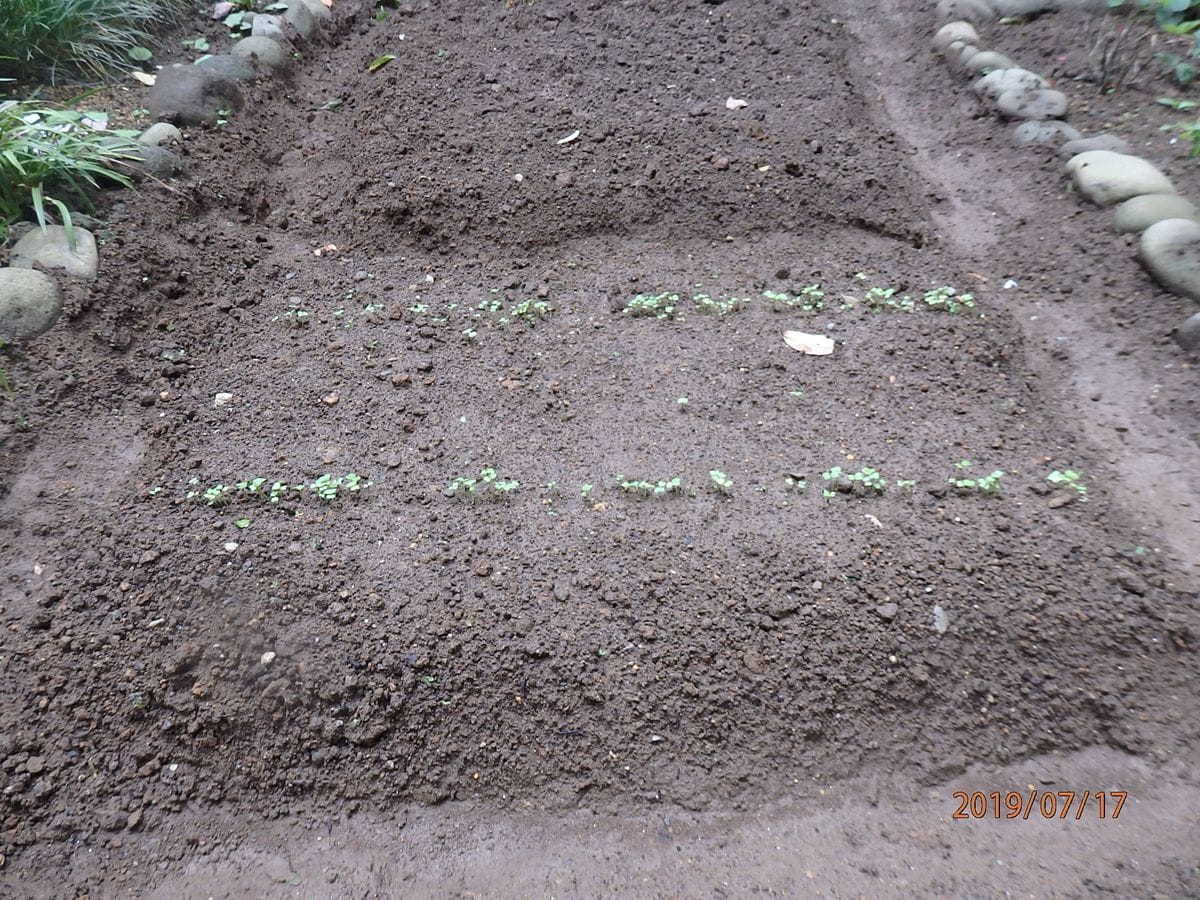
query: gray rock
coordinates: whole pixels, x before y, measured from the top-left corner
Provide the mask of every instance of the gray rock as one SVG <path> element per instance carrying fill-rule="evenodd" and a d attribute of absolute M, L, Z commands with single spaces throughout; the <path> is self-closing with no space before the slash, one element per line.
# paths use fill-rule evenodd
<path fill-rule="evenodd" d="M 996 107 L 1001 114 L 1009 118 L 1031 120 L 1059 119 L 1066 115 L 1069 105 L 1068 97 L 1061 92 L 1049 89 L 1020 89 L 1007 91 L 1000 95 L 996 101 Z"/>
<path fill-rule="evenodd" d="M 1046 121 L 1026 121 L 1017 126 L 1013 132 L 1014 141 L 1019 145 L 1053 143 L 1072 140 L 1079 138 L 1081 133 L 1069 124 L 1056 120 Z"/>
<path fill-rule="evenodd" d="M 1064 10 L 1077 10 L 1097 12 L 1105 12 L 1109 5 L 1106 0 L 988 0 L 998 16 L 1022 16 L 1045 11 Z"/>
<path fill-rule="evenodd" d="M 979 37 L 975 29 L 970 23 L 961 20 L 950 22 L 942 26 L 936 33 L 932 41 L 933 48 L 940 52 L 944 51 L 951 42 L 961 41 L 965 44 L 978 44 Z"/>
<path fill-rule="evenodd" d="M 977 53 L 965 64 L 965 68 L 970 72 L 984 73 L 1000 69 L 1013 68 L 1017 67 L 1016 63 L 1006 56 L 997 52 L 984 50 Z"/>
<path fill-rule="evenodd" d="M 266 14 L 259 14 L 253 19 L 251 30 L 251 36 L 269 38 L 282 43 L 286 41 L 285 22 L 283 18 L 279 16 Z"/>
<path fill-rule="evenodd" d="M 1200 349 L 1200 313 L 1195 313 L 1176 329 L 1175 340 L 1180 346 L 1187 350 L 1195 350 Z"/>
<path fill-rule="evenodd" d="M 164 180 L 183 170 L 182 161 L 177 155 L 162 147 L 153 145 L 144 145 L 132 149 L 123 154 L 122 167 L 130 171 L 135 180 L 151 179 Z"/>
<path fill-rule="evenodd" d="M 1158 169 L 1150 163 L 1138 157 L 1101 150 L 1092 150 L 1073 156 L 1066 165 L 1067 171 L 1071 173 L 1078 189 L 1093 202 L 1102 205 L 1112 205 L 1142 194 L 1177 193 L 1171 181 Z"/>
<path fill-rule="evenodd" d="M 331 10 L 319 0 L 299 0 L 318 22 L 331 17 Z"/>
<path fill-rule="evenodd" d="M 252 65 L 229 54 L 216 54 L 197 61 L 195 65 L 233 79 L 239 82 L 252 82 L 256 76 Z"/>
<path fill-rule="evenodd" d="M 1199 219 L 1197 207 L 1189 200 L 1176 194 L 1160 193 L 1137 196 L 1125 201 L 1115 208 L 1113 222 L 1115 230 L 1119 233 L 1141 232 L 1157 222 L 1167 219 Z"/>
<path fill-rule="evenodd" d="M 995 14 L 990 4 L 984 0 L 939 0 L 936 11 L 939 21 L 956 20 L 964 20 L 975 23 L 981 23 L 989 21 L 995 18 Z"/>
<path fill-rule="evenodd" d="M 0 342 L 13 343 L 30 340 L 48 331 L 55 323 L 61 314 L 63 306 L 62 293 L 54 279 L 40 271 L 16 268 L 0 268 Z"/>
<path fill-rule="evenodd" d="M 240 40 L 234 45 L 233 54 L 237 59 L 254 63 L 272 72 L 283 72 L 289 67 L 289 57 L 283 46 L 278 42 L 270 38 L 259 36 L 251 36 Z"/>
<path fill-rule="evenodd" d="M 316 33 L 317 29 L 316 19 L 308 7 L 300 0 L 289 0 L 286 12 L 283 15 L 284 20 L 288 23 L 299 37 L 307 41 L 312 39 Z"/>
<path fill-rule="evenodd" d="M 1025 89 L 1036 90 L 1048 87 L 1048 83 L 1041 76 L 1022 68 L 1017 67 L 992 71 L 977 79 L 972 85 L 972 90 L 978 95 L 994 101 L 1008 91 Z"/>
<path fill-rule="evenodd" d="M 148 108 L 157 120 L 186 125 L 214 125 L 223 109 L 240 109 L 243 103 L 241 91 L 234 79 L 213 70 L 198 66 L 174 64 L 161 70 L 148 99 Z"/>
<path fill-rule="evenodd" d="M 1060 155 L 1069 158 L 1091 150 L 1105 150 L 1118 153 L 1126 154 L 1130 152 L 1131 148 L 1128 142 L 1117 136 L 1104 133 L 1068 142 L 1060 148 Z"/>
<path fill-rule="evenodd" d="M 181 143 L 184 135 L 177 127 L 169 123 L 159 122 L 149 127 L 139 136 L 138 141 L 143 144 L 158 147 L 167 143 Z"/>
<path fill-rule="evenodd" d="M 973 57 L 980 52 L 976 46 L 955 41 L 949 46 L 943 55 L 948 65 L 954 72 L 962 72 L 967 70 L 967 65 Z"/>
<path fill-rule="evenodd" d="M 47 269 L 62 269 L 72 276 L 88 280 L 95 280 L 98 269 L 98 254 L 95 239 L 91 232 L 81 227 L 73 227 L 73 242 L 69 236 L 67 228 L 57 225 L 50 225 L 27 232 L 14 246 L 11 255 L 11 265 L 15 268 L 33 268 L 35 264 Z"/>
<path fill-rule="evenodd" d="M 1170 291 L 1200 301 L 1200 223 L 1192 219 L 1167 219 L 1153 224 L 1143 232 L 1140 244 L 1140 255 L 1142 263 L 1157 281 Z"/>

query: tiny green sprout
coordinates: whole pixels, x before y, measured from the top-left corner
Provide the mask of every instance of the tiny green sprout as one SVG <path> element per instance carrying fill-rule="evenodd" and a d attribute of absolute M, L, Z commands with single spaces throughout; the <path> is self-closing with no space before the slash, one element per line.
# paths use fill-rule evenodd
<path fill-rule="evenodd" d="M 244 529 L 248 528 L 252 521 L 248 518 L 243 517 L 235 520 L 234 525 L 239 529 Z"/>
<path fill-rule="evenodd" d="M 151 488 L 147 492 L 148 496 L 152 497 L 156 496 L 164 490 L 161 486 L 156 486 Z"/>
<path fill-rule="evenodd" d="M 719 470 L 714 469 L 709 472 L 710 479 L 713 486 L 718 493 L 726 494 L 730 493 L 734 482 L 730 476 Z"/>
<path fill-rule="evenodd" d="M 898 478 L 895 482 L 896 489 L 905 490 L 912 490 L 918 482 L 914 479 L 908 479 Z"/>
<path fill-rule="evenodd" d="M 908 312 L 912 310 L 914 305 L 911 297 L 905 295 L 897 297 L 895 288 L 872 287 L 867 292 L 864 299 L 865 306 L 873 312 L 894 311 Z"/>
<path fill-rule="evenodd" d="M 744 307 L 749 301 L 742 298 L 729 298 L 722 300 L 718 300 L 705 293 L 699 293 L 692 296 L 692 301 L 701 313 L 707 315 L 724 316 L 732 313 Z"/>
<path fill-rule="evenodd" d="M 977 492 L 983 494 L 990 495 L 999 494 L 1001 489 L 1001 480 L 1006 473 L 1001 470 L 993 470 L 990 474 L 971 478 L 949 478 L 947 483 L 957 491 L 961 493 Z M 971 460 L 962 460 L 954 465 L 961 470 L 968 468 L 974 464 Z"/>
<path fill-rule="evenodd" d="M 415 315 L 423 315 L 427 313 L 429 309 L 428 305 L 422 302 L 411 304 L 407 310 Z"/>
<path fill-rule="evenodd" d="M 814 283 L 801 289 L 801 296 L 805 299 L 801 306 L 802 311 L 810 312 L 823 310 L 825 306 L 824 298 L 826 294 L 819 283 Z"/>
<path fill-rule="evenodd" d="M 820 474 L 824 481 L 833 481 L 840 477 L 843 473 L 841 466 L 835 466 Z"/>
<path fill-rule="evenodd" d="M 594 485 L 590 483 L 582 483 L 580 489 L 580 496 L 583 501 L 588 501 L 594 489 Z"/>
<path fill-rule="evenodd" d="M 477 476 L 460 476 L 453 479 L 447 487 L 447 494 L 470 500 L 483 498 L 492 499 L 503 499 L 512 495 L 521 486 L 517 480 L 500 478 L 495 468 L 484 468 Z"/>
<path fill-rule="evenodd" d="M 689 405 L 689 398 L 685 396 L 677 397 L 676 403 L 677 407 L 682 410 L 686 410 Z"/>
<path fill-rule="evenodd" d="M 866 280 L 868 277 L 865 272 L 860 271 L 855 273 L 854 273 L 853 277 L 857 280 Z"/>
<path fill-rule="evenodd" d="M 1134 547 L 1132 551 L 1133 554 L 1139 556 L 1145 556 L 1150 553 L 1150 549 L 1147 546 L 1139 545 Z"/>
<path fill-rule="evenodd" d="M 527 325 L 532 326 L 539 320 L 548 317 L 554 313 L 555 309 L 550 303 L 544 300 L 535 300 L 531 298 L 526 298 L 511 308 L 508 314 L 509 318 L 515 318 L 523 320 Z"/>
<path fill-rule="evenodd" d="M 230 501 L 230 488 L 223 484 L 218 484 L 204 490 L 201 495 L 203 502 L 209 506 L 215 508 L 227 505 Z"/>
<path fill-rule="evenodd" d="M 475 342 L 478 337 L 478 331 L 474 328 L 468 327 L 462 330 L 461 334 L 467 342 Z"/>
<path fill-rule="evenodd" d="M 931 309 L 957 314 L 975 307 L 975 299 L 971 293 L 958 293 L 954 288 L 947 286 L 942 286 L 926 292 L 923 296 L 923 302 Z"/>
<path fill-rule="evenodd" d="M 662 496 L 673 494 L 682 493 L 683 487 L 682 478 L 674 477 L 670 479 L 660 480 L 654 483 L 644 480 L 619 480 L 619 487 L 627 493 L 643 497 Z"/>
<path fill-rule="evenodd" d="M 805 397 L 805 391 L 798 389 L 789 391 L 789 396 L 799 399 Z"/>
<path fill-rule="evenodd" d="M 1080 500 L 1086 500 L 1088 489 L 1081 481 L 1084 476 L 1081 471 L 1067 469 L 1069 470 L 1054 470 L 1045 479 L 1055 486 L 1074 491 Z"/>
<path fill-rule="evenodd" d="M 785 484 L 789 490 L 793 490 L 797 492 L 803 492 L 807 487 L 807 480 L 806 475 L 799 473 L 787 473 L 784 477 Z"/>
<path fill-rule="evenodd" d="M 680 295 L 672 293 L 661 293 L 652 295 L 638 294 L 627 303 L 623 314 L 636 318 L 643 317 L 652 317 L 662 320 L 675 319 Z"/>

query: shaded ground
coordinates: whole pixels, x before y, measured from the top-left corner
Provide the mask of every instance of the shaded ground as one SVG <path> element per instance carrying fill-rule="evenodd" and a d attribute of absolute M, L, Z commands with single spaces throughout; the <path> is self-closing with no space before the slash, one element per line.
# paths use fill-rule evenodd
<path fill-rule="evenodd" d="M 192 177 L 175 192 L 133 197 L 113 218 L 100 286 L 73 292 L 74 314 L 12 367 L 21 395 L 4 409 L 0 547 L 4 547 L 1 889 L 24 896 L 38 867 L 70 866 L 69 889 L 138 893 L 162 876 L 167 894 L 258 863 L 228 851 L 230 830 L 276 854 L 281 833 L 262 835 L 250 821 L 336 821 L 361 810 L 364 847 L 372 817 L 449 799 L 479 810 L 571 810 L 710 823 L 771 802 L 791 817 L 813 786 L 851 776 L 936 786 L 966 770 L 1099 745 L 1121 749 L 1188 795 L 1195 731 L 1195 493 L 1161 479 L 1195 460 L 1195 371 L 1164 337 L 1182 305 L 1158 293 L 1064 191 L 1056 162 L 1030 168 L 989 121 L 972 121 L 924 50 L 928 13 L 891 3 L 869 20 L 839 23 L 825 4 L 699 3 L 415 4 L 378 23 L 364 4 L 343 5 L 336 48 L 316 48 L 291 85 L 265 89 L 250 113 L 189 146 Z M 186 494 L 257 477 L 294 484 L 353 470 L 373 480 L 361 496 L 207 507 Z M 1162 829 L 1151 874 L 1105 876 L 1108 887 L 1182 891 L 1193 876 L 1171 813 L 1140 821 Z M 821 471 L 877 466 L 891 485 L 882 497 L 822 497 Z M 445 486 L 490 466 L 522 485 L 509 499 L 466 503 Z M 946 493 L 962 459 L 1005 472 L 1001 497 Z M 1073 467 L 1088 473 L 1088 502 L 1052 506 L 1045 474 Z M 841 342 L 832 358 L 802 357 L 782 344 L 784 328 L 827 332 Z M 677 320 L 622 316 L 632 296 L 682 293 Z M 925 308 L 921 294 L 944 284 L 974 292 L 978 305 L 957 316 Z M 820 282 L 826 309 L 771 312 L 762 290 L 797 294 Z M 449 858 L 477 832 L 427 833 L 411 858 Z M 681 477 L 684 495 L 638 500 L 617 482 Z M 984 834 L 963 853 L 981 867 L 930 891 L 989 885 Z M 718 862 L 683 883 L 686 895 L 713 893 L 713 874 L 741 857 L 701 841 Z M 914 312 L 870 312 L 870 286 L 916 297 Z M 703 316 L 686 297 L 752 298 L 728 316 Z M 945 819 L 951 788 L 909 789 Z M 905 854 L 869 833 L 864 859 Z M 513 309 L 527 299 L 554 307 L 527 322 Z M 734 479 L 728 496 L 709 487 L 712 468 Z M 398 58 L 370 77 L 365 64 L 388 51 Z M 803 892 L 782 867 L 772 890 Z M 391 889 L 353 880 L 350 895 Z"/>

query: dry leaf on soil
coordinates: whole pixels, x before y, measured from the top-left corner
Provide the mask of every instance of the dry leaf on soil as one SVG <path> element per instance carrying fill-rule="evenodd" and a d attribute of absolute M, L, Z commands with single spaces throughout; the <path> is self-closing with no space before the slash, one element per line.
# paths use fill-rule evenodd
<path fill-rule="evenodd" d="M 817 335 L 796 331 L 788 331 L 784 333 L 785 343 L 791 348 L 807 355 L 823 356 L 833 354 L 835 345 L 833 339 L 822 335 Z"/>

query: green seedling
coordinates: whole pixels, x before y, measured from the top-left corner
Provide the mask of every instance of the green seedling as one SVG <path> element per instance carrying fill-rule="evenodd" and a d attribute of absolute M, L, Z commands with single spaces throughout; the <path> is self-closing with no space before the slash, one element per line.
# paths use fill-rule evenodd
<path fill-rule="evenodd" d="M 906 295 L 896 296 L 897 288 L 888 288 L 872 287 L 867 292 L 864 298 L 864 305 L 874 313 L 888 311 L 911 312 L 914 308 L 914 302 L 910 296 Z"/>
<path fill-rule="evenodd" d="M 582 483 L 580 489 L 580 496 L 583 501 L 589 501 L 592 493 L 594 489 L 594 485 L 590 483 Z"/>
<path fill-rule="evenodd" d="M 838 493 L 881 494 L 885 492 L 888 483 L 877 469 L 870 467 L 864 467 L 854 472 L 845 472 L 841 466 L 836 466 L 822 473 L 821 477 L 828 484 L 832 485 L 832 489 L 828 486 L 823 493 L 825 497 L 832 497 Z"/>
<path fill-rule="evenodd" d="M 651 294 L 639 294 L 629 301 L 624 309 L 624 314 L 635 318 L 651 317 L 663 320 L 675 319 L 680 298 L 678 294 L 670 293 Z"/>
<path fill-rule="evenodd" d="M 724 494 L 729 494 L 734 483 L 732 478 L 724 472 L 715 469 L 709 471 L 710 480 L 714 489 L 719 493 Z"/>
<path fill-rule="evenodd" d="M 967 310 L 974 309 L 976 304 L 975 299 L 971 293 L 958 293 L 954 288 L 947 286 L 942 286 L 924 293 L 922 299 L 925 305 L 930 309 L 957 315 Z"/>
<path fill-rule="evenodd" d="M 683 483 L 681 477 L 675 477 L 670 479 L 662 480 L 653 483 L 645 480 L 622 480 L 618 483 L 622 491 L 630 494 L 645 497 L 663 496 L 682 493 L 683 489 Z"/>
<path fill-rule="evenodd" d="M 762 296 L 769 301 L 772 312 L 797 309 L 804 312 L 822 311 L 825 307 L 824 299 L 825 295 L 820 283 L 814 283 L 801 289 L 799 295 L 791 295 L 787 293 L 767 290 L 763 292 Z"/>
<path fill-rule="evenodd" d="M 469 500 L 484 499 L 506 499 L 519 489 L 519 481 L 501 478 L 493 467 L 483 469 L 477 476 L 459 476 L 451 481 L 447 489 L 448 494 Z"/>
<path fill-rule="evenodd" d="M 526 298 L 512 307 L 508 314 L 509 318 L 522 320 L 528 325 L 532 327 L 541 319 L 547 318 L 555 312 L 553 305 L 544 300 L 537 300 L 530 298 Z"/>
<path fill-rule="evenodd" d="M 1006 473 L 1001 470 L 993 470 L 990 474 L 972 478 L 952 477 L 948 479 L 948 484 L 960 493 L 968 493 L 975 492 L 992 495 L 1001 493 L 1001 480 Z M 962 460 L 955 464 L 956 468 L 964 471 L 975 464 L 969 460 Z"/>
<path fill-rule="evenodd" d="M 285 312 L 279 315 L 272 317 L 271 322 L 281 321 L 292 327 L 298 328 L 306 326 L 310 323 L 312 317 L 310 312 L 301 308 L 295 307 L 289 307 Z"/>
<path fill-rule="evenodd" d="M 790 490 L 798 492 L 802 492 L 806 490 L 807 486 L 807 478 L 805 474 L 801 473 L 787 473 L 784 477 L 786 487 Z"/>
<path fill-rule="evenodd" d="M 1085 500 L 1089 490 L 1081 481 L 1084 476 L 1081 471 L 1067 469 L 1069 470 L 1053 470 L 1045 479 L 1055 486 L 1074 492 L 1080 500 Z"/>
<path fill-rule="evenodd" d="M 749 299 L 732 297 L 722 300 L 718 300 L 705 293 L 700 293 L 692 295 L 692 301 L 700 313 L 705 315 L 726 316 L 743 308 L 749 303 Z"/>

